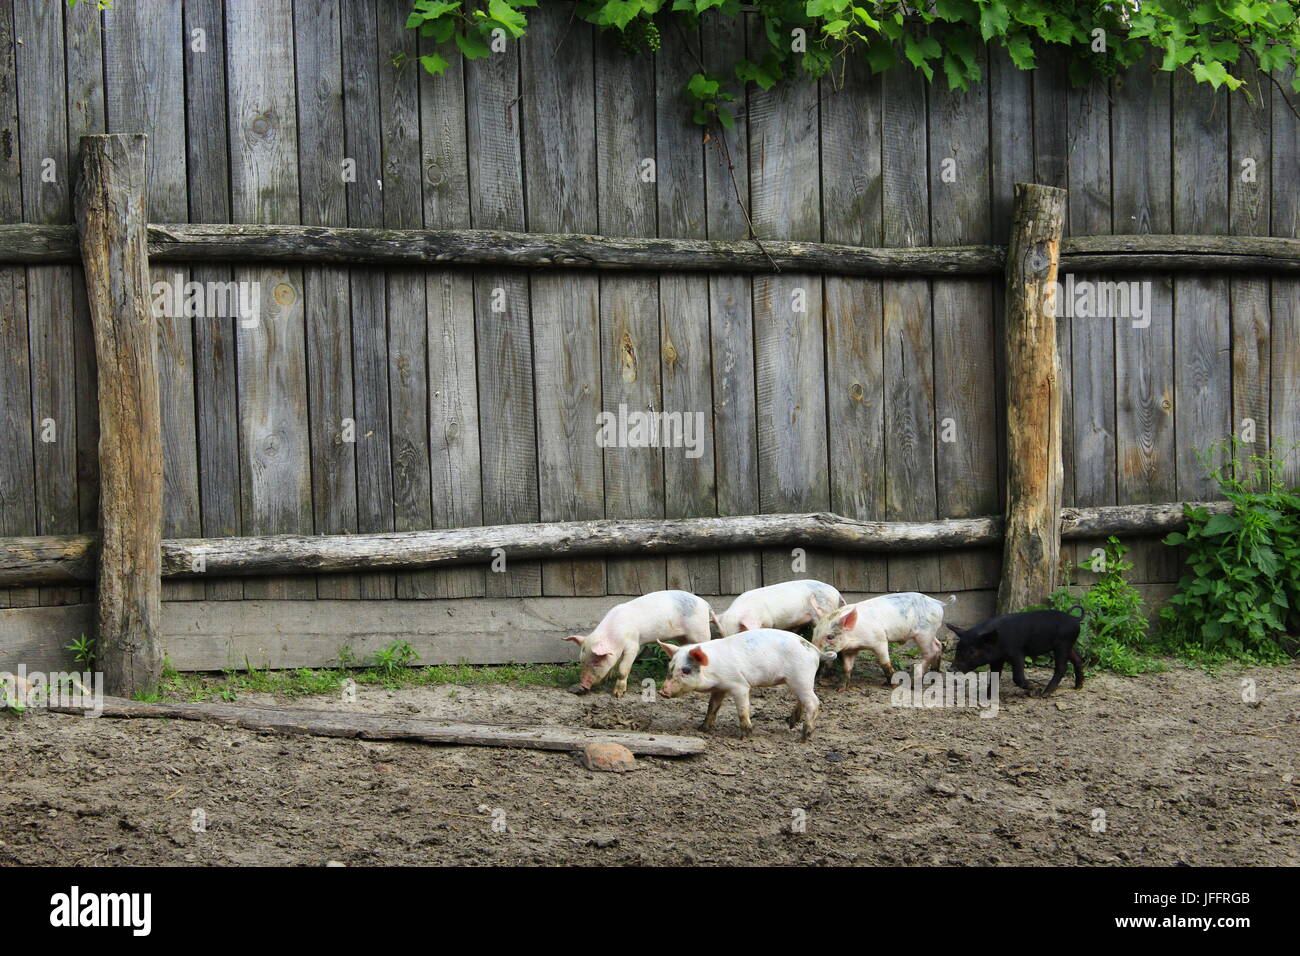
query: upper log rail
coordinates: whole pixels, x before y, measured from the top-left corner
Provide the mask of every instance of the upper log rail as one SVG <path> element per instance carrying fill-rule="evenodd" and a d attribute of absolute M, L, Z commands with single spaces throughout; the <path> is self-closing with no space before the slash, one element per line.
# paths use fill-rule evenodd
<path fill-rule="evenodd" d="M 357 265 L 500 267 L 534 269 L 586 269 L 620 271 L 749 273 L 792 272 L 883 277 L 1002 275 L 1007 248 L 997 245 L 941 247 L 869 248 L 828 243 L 763 240 L 762 250 L 752 241 L 554 235 L 482 230 L 402 230 L 280 225 L 214 224 L 151 224 L 148 228 L 150 262 L 288 262 Z M 1300 274 L 1300 239 L 1273 237 L 1179 235 L 1078 236 L 1061 242 L 1061 272 L 1195 271 Z M 0 264 L 61 264 L 81 261 L 75 226 L 0 225 Z"/>
<path fill-rule="evenodd" d="M 474 527 L 458 529 L 347 535 L 285 535 L 163 540 L 162 545 L 162 578 L 404 570 L 492 561 L 492 549 L 503 548 L 510 560 L 556 557 L 659 554 L 738 548 L 801 546 L 864 552 L 907 552 L 997 546 L 1003 543 L 1004 521 L 999 517 L 945 519 L 928 522 L 883 522 L 856 520 L 829 513 L 806 513 L 672 519 L 613 519 Z M 0 587 L 75 583 L 95 579 L 96 539 L 88 535 L 0 538 Z M 1060 526 L 1063 539 L 1097 539 L 1108 535 L 1149 536 L 1186 528 L 1183 503 L 1062 508 Z M 1214 513 L 1231 511 L 1230 502 L 1193 502 L 1190 507 L 1204 507 Z"/>

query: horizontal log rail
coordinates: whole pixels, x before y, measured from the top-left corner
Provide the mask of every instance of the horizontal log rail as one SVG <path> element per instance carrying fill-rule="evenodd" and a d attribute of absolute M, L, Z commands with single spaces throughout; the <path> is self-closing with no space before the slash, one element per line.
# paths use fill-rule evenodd
<path fill-rule="evenodd" d="M 1005 267 L 1004 245 L 895 248 L 871 248 L 827 243 L 763 240 L 762 247 L 751 241 L 737 241 L 532 234 L 479 230 L 432 231 L 231 224 L 151 224 L 148 229 L 150 262 L 287 262 L 373 266 L 435 266 L 582 269 L 625 271 L 766 273 L 776 271 L 886 277 L 973 275 L 999 276 Z M 1300 274 L 1300 239 L 1274 237 L 1171 235 L 1081 236 L 1063 241 L 1060 272 L 1189 271 Z M 54 264 L 80 261 L 76 232 L 73 226 L 0 225 L 0 263 Z"/>
<path fill-rule="evenodd" d="M 1001 545 L 1003 537 L 1002 517 L 944 519 L 928 522 L 886 522 L 855 520 L 826 512 L 673 519 L 614 519 L 353 535 L 290 535 L 163 540 L 162 577 L 167 578 L 243 576 L 401 570 L 491 562 L 495 548 L 503 550 L 508 561 L 556 557 L 652 554 L 759 547 L 801 546 L 865 552 L 912 552 Z M 95 537 L 78 536 L 0 538 L 0 587 L 65 584 L 95 580 Z M 1061 536 L 1069 541 L 1110 535 L 1151 536 L 1185 528 L 1183 504 L 1169 503 L 1062 509 Z M 1216 512 L 1231 510 L 1229 502 L 1195 503 Z"/>

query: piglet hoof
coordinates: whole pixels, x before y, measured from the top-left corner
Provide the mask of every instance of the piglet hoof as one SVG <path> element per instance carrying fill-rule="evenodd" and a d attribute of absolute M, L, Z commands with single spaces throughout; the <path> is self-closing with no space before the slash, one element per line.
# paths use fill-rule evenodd
<path fill-rule="evenodd" d="M 569 692 L 576 695 L 584 695 L 588 693 L 590 689 L 579 683 L 575 683 L 568 688 Z"/>
<path fill-rule="evenodd" d="M 612 696 L 615 698 L 622 698 L 625 693 L 625 689 L 619 688 L 615 688 L 612 692 Z"/>

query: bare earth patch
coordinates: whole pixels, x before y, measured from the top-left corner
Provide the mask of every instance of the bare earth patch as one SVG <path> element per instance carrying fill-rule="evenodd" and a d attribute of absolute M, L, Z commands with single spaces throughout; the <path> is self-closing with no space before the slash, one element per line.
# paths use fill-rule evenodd
<path fill-rule="evenodd" d="M 895 709 L 872 667 L 844 693 L 820 685 L 823 707 L 815 737 L 806 746 L 783 723 L 793 704 L 780 688 L 755 693 L 755 736 L 741 739 L 728 703 L 704 755 L 685 759 L 640 758 L 635 773 L 588 772 L 569 754 L 277 736 L 195 722 L 98 720 L 42 713 L 0 718 L 0 863 L 11 864 L 412 864 L 1100 864 L 1300 865 L 1300 665 L 1216 676 L 1183 669 L 1136 678 L 1094 677 L 1077 693 L 1066 683 L 1052 699 L 1027 698 L 1007 682 L 999 715 L 989 720 L 971 711 Z M 365 688 L 354 706 L 321 696 L 289 705 L 501 723 L 549 723 L 693 734 L 705 711 L 706 695 L 645 703 L 633 685 L 622 701 L 602 690 L 579 699 L 560 688 L 448 685 L 396 691 Z M 1241 702 L 1242 676 L 1256 680 L 1258 705 Z M 194 833 L 190 818 L 201 808 L 207 830 Z M 243 703 L 273 703 L 250 694 Z"/>

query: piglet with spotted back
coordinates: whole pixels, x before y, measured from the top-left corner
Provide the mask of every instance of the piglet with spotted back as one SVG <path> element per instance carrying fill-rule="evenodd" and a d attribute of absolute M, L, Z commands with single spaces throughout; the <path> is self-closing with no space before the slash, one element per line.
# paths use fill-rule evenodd
<path fill-rule="evenodd" d="M 743 734 L 751 734 L 750 693 L 752 688 L 786 684 L 798 701 L 787 723 L 791 728 L 802 722 L 802 740 L 808 740 L 813 731 L 820 704 L 814 690 L 817 669 L 822 660 L 833 660 L 834 653 L 822 651 L 792 632 L 763 628 L 713 640 L 708 643 L 687 648 L 659 642 L 671 658 L 661 694 L 671 699 L 691 691 L 709 692 L 710 696 L 707 715 L 700 729 L 707 731 L 713 727 L 720 707 L 728 696 L 734 700 Z"/>
<path fill-rule="evenodd" d="M 819 613 L 815 608 L 837 608 L 844 605 L 844 600 L 837 589 L 823 582 L 809 579 L 784 582 L 750 590 L 738 596 L 718 618 L 719 629 L 724 636 L 761 628 L 792 630 L 815 621 Z"/>
<path fill-rule="evenodd" d="M 617 666 L 618 677 L 612 695 L 622 697 L 626 690 L 628 676 L 642 645 L 675 637 L 689 643 L 705 643 L 718 633 L 710 605 L 701 598 L 682 590 L 665 590 L 651 593 L 618 605 L 610 610 L 590 634 L 568 636 L 562 639 L 579 645 L 582 670 L 579 682 L 568 689 L 573 693 L 584 694 L 601 681 Z"/>
<path fill-rule="evenodd" d="M 943 623 L 944 608 L 957 600 L 954 595 L 945 603 L 915 591 L 884 595 L 838 609 L 818 610 L 819 615 L 812 638 L 816 647 L 840 653 L 844 672 L 840 690 L 847 689 L 857 654 L 864 649 L 870 650 L 877 658 L 884 672 L 886 686 L 890 685 L 894 669 L 890 660 L 889 644 L 914 643 L 922 655 L 916 666 L 916 681 L 920 681 L 926 669 L 939 669 L 943 650 L 940 634 Z"/>

